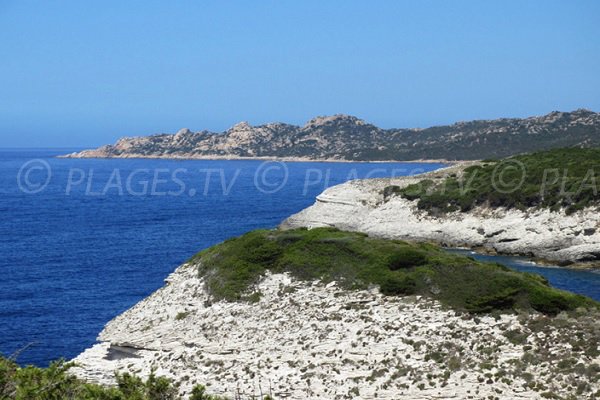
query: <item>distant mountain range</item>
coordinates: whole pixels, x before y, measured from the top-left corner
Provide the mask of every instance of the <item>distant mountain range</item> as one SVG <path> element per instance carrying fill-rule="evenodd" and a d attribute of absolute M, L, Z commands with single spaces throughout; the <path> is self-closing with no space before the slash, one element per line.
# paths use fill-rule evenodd
<path fill-rule="evenodd" d="M 189 158 L 207 159 L 272 158 L 313 160 L 342 160 L 367 161 L 390 160 L 404 161 L 415 160 L 467 160 L 503 157 L 515 154 L 561 147 L 589 147 L 600 146 L 600 113 L 581 109 L 571 112 L 552 112 L 546 115 L 522 119 L 510 118 L 464 122 L 421 129 L 382 129 L 355 117 L 346 115 L 337 115 L 314 118 L 302 127 L 283 123 L 272 123 L 256 126 L 241 122 L 224 132 L 216 133 L 207 131 L 193 132 L 188 129 L 182 129 L 175 134 L 158 134 L 144 137 L 122 138 L 112 145 L 70 154 L 64 157 L 83 158 Z"/>

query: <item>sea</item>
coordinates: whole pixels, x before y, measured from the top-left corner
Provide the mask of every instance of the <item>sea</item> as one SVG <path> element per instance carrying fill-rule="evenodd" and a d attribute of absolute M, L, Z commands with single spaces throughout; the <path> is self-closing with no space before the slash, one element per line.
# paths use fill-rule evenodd
<path fill-rule="evenodd" d="M 257 228 L 273 228 L 290 215 L 310 206 L 325 188 L 353 179 L 412 175 L 441 168 L 444 164 L 428 163 L 370 163 L 292 162 L 249 160 L 71 159 L 56 157 L 79 149 L 0 149 L 0 354 L 14 358 L 22 365 L 47 366 L 52 360 L 72 358 L 95 343 L 98 334 L 107 322 L 162 286 L 167 275 L 197 252 L 214 244 Z M 600 273 L 541 267 L 518 257 L 473 256 L 500 262 L 512 268 L 543 274 L 554 286 L 600 299 Z"/>

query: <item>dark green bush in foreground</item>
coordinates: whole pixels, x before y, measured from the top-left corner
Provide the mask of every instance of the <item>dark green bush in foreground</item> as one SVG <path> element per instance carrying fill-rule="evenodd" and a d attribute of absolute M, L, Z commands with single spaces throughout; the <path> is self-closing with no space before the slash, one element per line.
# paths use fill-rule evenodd
<path fill-rule="evenodd" d="M 383 192 L 385 200 L 396 193 L 409 200 L 418 200 L 418 208 L 432 212 L 468 211 L 478 205 L 523 209 L 534 207 L 547 208 L 554 210 L 565 209 L 568 214 L 589 206 L 600 206 L 600 197 L 599 192 L 600 176 L 600 149 L 589 149 L 567 148 L 511 157 L 503 160 L 482 162 L 482 164 L 466 168 L 462 177 L 451 176 L 435 184 L 432 180 L 425 180 L 401 189 L 397 186 L 387 186 Z"/>
<path fill-rule="evenodd" d="M 514 271 L 498 264 L 477 262 L 471 258 L 448 253 L 436 246 L 428 244 L 414 244 L 401 241 L 372 238 L 360 233 L 345 232 L 327 228 L 320 228 L 311 230 L 301 229 L 288 231 L 270 230 L 257 230 L 227 241 L 198 253 L 189 261 L 198 264 L 199 274 L 205 278 L 208 290 L 216 300 L 249 300 L 259 298 L 254 286 L 266 272 L 287 272 L 301 280 L 321 280 L 325 282 L 335 281 L 345 289 L 364 289 L 377 284 L 384 295 L 404 295 L 417 294 L 434 298 L 451 307 L 476 313 L 496 310 L 531 309 L 550 314 L 579 307 L 598 307 L 598 303 L 586 297 L 553 288 L 541 276 Z"/>
<path fill-rule="evenodd" d="M 116 375 L 117 385 L 111 388 L 93 384 L 86 383 L 69 374 L 68 370 L 74 364 L 61 361 L 54 362 L 47 368 L 40 368 L 29 366 L 21 368 L 11 360 L 0 356 L 0 399 L 29 400 L 180 400 L 176 388 L 169 379 L 151 374 L 146 381 L 136 376 L 125 373 Z M 224 398 L 207 395 L 202 385 L 194 388 L 189 400 L 225 400 Z"/>

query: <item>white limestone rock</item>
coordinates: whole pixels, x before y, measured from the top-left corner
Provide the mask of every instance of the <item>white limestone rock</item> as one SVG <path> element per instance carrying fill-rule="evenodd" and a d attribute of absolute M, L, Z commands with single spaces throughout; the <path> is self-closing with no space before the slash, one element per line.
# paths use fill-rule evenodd
<path fill-rule="evenodd" d="M 285 274 L 267 275 L 257 288 L 264 294 L 257 303 L 211 303 L 194 265 L 183 265 L 167 278 L 167 285 L 110 322 L 100 334 L 98 343 L 74 359 L 78 366 L 72 372 L 85 380 L 107 385 L 114 384 L 114 372 L 131 372 L 146 378 L 154 368 L 156 374 L 169 377 L 179 384 L 180 394 L 186 397 L 195 384 L 206 384 L 210 393 L 246 399 L 272 394 L 275 399 L 415 399 L 466 398 L 539 399 L 539 393 L 526 386 L 526 380 L 519 377 L 482 383 L 486 373 L 513 369 L 524 354 L 524 347 L 507 339 L 506 332 L 514 329 L 528 333 L 526 345 L 543 346 L 558 359 L 572 354 L 570 345 L 562 340 L 532 334 L 518 315 L 486 316 L 475 317 L 444 309 L 437 302 L 418 297 L 384 297 L 377 290 L 345 291 L 332 284 L 295 281 Z M 523 371 L 540 380 L 551 375 L 549 364 L 525 365 Z M 555 376 L 549 389 L 561 394 L 572 378 L 567 375 L 559 379 Z M 586 365 L 600 361 L 584 357 Z M 598 381 L 590 383 L 593 390 L 599 390 Z M 491 353 L 481 349 L 496 349 Z M 486 365 L 493 365 L 491 372 Z"/>
<path fill-rule="evenodd" d="M 329 188 L 317 197 L 315 204 L 288 218 L 280 226 L 284 228 L 330 226 L 345 230 L 362 232 L 379 237 L 435 242 L 444 246 L 481 248 L 489 252 L 527 256 L 560 264 L 587 263 L 592 266 L 600 265 L 600 213 L 593 209 L 586 209 L 570 215 L 560 212 L 533 209 L 526 211 L 484 208 L 480 207 L 466 213 L 456 212 L 441 216 L 432 216 L 416 207 L 416 202 L 395 196 L 384 202 L 383 193 L 384 188 L 391 185 L 403 187 L 426 178 L 439 179 L 463 166 L 457 165 L 448 169 L 414 177 L 356 180 Z"/>

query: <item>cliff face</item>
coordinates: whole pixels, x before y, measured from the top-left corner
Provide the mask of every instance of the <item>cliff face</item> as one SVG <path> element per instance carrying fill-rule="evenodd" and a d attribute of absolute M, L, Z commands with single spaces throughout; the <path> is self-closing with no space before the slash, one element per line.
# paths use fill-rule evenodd
<path fill-rule="evenodd" d="M 553 112 L 545 116 L 522 119 L 506 119 L 471 121 L 422 129 L 382 129 L 351 116 L 341 115 L 314 118 L 301 127 L 282 123 L 252 126 L 245 122 L 239 123 L 223 133 L 193 132 L 185 128 L 174 134 L 160 134 L 144 137 L 122 138 L 115 144 L 71 154 L 65 157 L 101 157 L 184 158 L 270 158 L 349 160 L 408 160 L 431 159 L 466 160 L 502 157 L 514 154 L 560 147 L 575 146 L 583 147 L 600 146 L 600 114 L 586 110 L 578 110 L 571 112 Z"/>
<path fill-rule="evenodd" d="M 442 179 L 451 174 L 460 172 L 467 164 L 462 164 L 442 170 L 414 177 L 382 179 L 355 180 L 328 189 L 318 196 L 314 205 L 290 217 L 281 224 L 285 228 L 332 226 L 343 230 L 363 232 L 377 237 L 435 242 L 445 246 L 478 248 L 491 252 L 528 256 L 566 265 L 575 263 L 592 266 L 600 266 L 600 216 L 595 209 L 588 208 L 570 215 L 545 209 L 531 209 L 527 211 L 498 209 L 478 207 L 468 212 L 455 212 L 437 216 L 433 216 L 417 208 L 416 203 L 396 195 L 384 200 L 384 189 L 389 186 L 405 187 L 426 178 L 434 180 Z"/>

